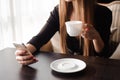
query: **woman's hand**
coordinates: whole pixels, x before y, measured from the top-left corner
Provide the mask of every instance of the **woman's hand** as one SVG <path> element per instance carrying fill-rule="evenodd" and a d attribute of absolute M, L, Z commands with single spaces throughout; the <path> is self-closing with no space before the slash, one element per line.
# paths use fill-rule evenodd
<path fill-rule="evenodd" d="M 94 27 L 90 25 L 85 25 L 87 26 L 83 26 L 85 27 L 83 28 L 81 36 L 84 38 L 86 38 L 90 40 L 93 40 L 98 38 L 99 37 L 100 37 L 98 32 L 96 31 Z"/>
<path fill-rule="evenodd" d="M 92 40 L 93 42 L 94 47 L 96 52 L 100 53 L 104 47 L 104 43 L 101 37 L 94 27 L 92 26 L 87 25 L 85 26 L 84 27 L 81 34 L 82 37 L 88 39 L 88 40 Z"/>
<path fill-rule="evenodd" d="M 34 63 L 38 61 L 32 54 L 31 52 L 23 49 L 18 49 L 15 51 L 16 59 L 18 62 L 19 63 L 23 65 L 28 65 Z"/>

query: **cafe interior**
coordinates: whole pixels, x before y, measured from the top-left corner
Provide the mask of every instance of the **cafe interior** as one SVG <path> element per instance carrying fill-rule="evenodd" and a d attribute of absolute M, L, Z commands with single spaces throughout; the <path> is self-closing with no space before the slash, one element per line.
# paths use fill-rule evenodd
<path fill-rule="evenodd" d="M 56 54 L 61 52 L 60 49 L 60 43 L 59 32 L 55 33 L 51 40 L 42 47 L 40 48 L 40 52 L 38 52 L 34 55 L 38 60 L 36 63 L 28 65 L 24 65 L 18 64 L 14 54 L 16 50 L 15 46 L 11 48 L 12 47 L 8 47 L 0 50 L 0 80 L 120 80 L 120 0 L 97 0 L 97 3 L 100 5 L 105 6 L 111 10 L 112 14 L 112 23 L 110 29 L 111 32 L 110 37 L 109 44 L 110 42 L 110 52 L 112 53 L 109 58 L 104 58 L 92 56 L 82 56 L 66 54 Z M 10 3 L 11 5 L 12 1 L 18 1 L 17 6 L 20 6 L 19 1 L 23 1 L 21 0 L 11 0 Z M 5 41 L 0 38 L 0 45 Z M 10 39 L 12 37 L 8 36 L 7 37 L 9 37 L 6 39 Z M 3 32 L 0 27 L 0 33 Z M 26 7 L 29 7 L 33 9 L 30 5 Z M 31 24 L 33 21 L 34 20 L 30 20 Z M 17 38 L 21 37 L 19 36 L 15 37 Z M 27 0 L 22 0 L 26 2 Z M 24 6 L 28 4 L 27 2 Z M 1 24 L 0 22 L 0 26 L 3 26 Z M 14 19 L 13 21 L 16 20 L 18 19 Z M 16 25 L 19 26 L 23 26 L 21 25 Z M 33 27 L 32 26 L 32 30 L 33 32 Z M 16 21 L 18 24 L 19 22 L 18 20 L 18 22 Z M 19 31 L 20 31 L 19 27 L 18 30 Z M 32 1 L 33 0 L 28 0 L 30 1 Z M 40 4 L 35 3 L 38 5 Z M 29 15 L 28 13 L 26 16 Z M 5 1 L 3 0 L 2 0 L 3 2 Z M 23 8 L 22 8 L 23 10 L 25 9 Z M 34 16 L 31 14 L 30 14 L 30 15 Z M 26 30 L 25 33 L 27 33 Z M 7 32 L 4 33 L 7 34 Z M 33 33 L 32 32 L 28 32 L 31 33 Z M 23 35 L 21 34 L 20 34 L 21 36 Z M 53 0 L 48 0 L 51 1 Z M 31 4 L 34 2 L 30 3 Z M 35 4 L 34 7 L 36 6 Z M 19 16 L 21 15 L 16 15 Z M 7 17 L 6 20 L 7 22 Z M 6 23 L 5 26 L 7 25 Z M 14 25 L 16 24 L 11 24 Z M 1 6 L 0 8 L 1 10 Z"/>

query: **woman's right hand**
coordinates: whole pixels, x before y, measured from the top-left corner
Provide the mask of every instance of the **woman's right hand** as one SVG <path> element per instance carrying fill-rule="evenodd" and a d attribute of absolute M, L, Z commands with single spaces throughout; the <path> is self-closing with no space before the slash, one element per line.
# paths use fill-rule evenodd
<path fill-rule="evenodd" d="M 38 61 L 32 54 L 32 53 L 26 50 L 22 49 L 18 49 L 15 51 L 16 59 L 18 62 L 19 63 L 23 65 L 28 65 L 34 63 Z"/>

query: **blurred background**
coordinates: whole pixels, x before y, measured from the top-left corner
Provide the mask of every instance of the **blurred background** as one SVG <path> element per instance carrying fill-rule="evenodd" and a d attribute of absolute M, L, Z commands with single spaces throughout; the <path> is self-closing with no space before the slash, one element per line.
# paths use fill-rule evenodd
<path fill-rule="evenodd" d="M 58 4 L 59 0 L 0 0 L 0 49 L 2 49 L 6 47 L 11 47 L 13 42 L 23 42 L 25 43 L 31 39 L 35 34 L 39 32 L 45 23 L 50 14 L 50 11 L 52 11 L 54 7 L 54 6 Z"/>
<path fill-rule="evenodd" d="M 12 43 L 15 42 L 22 42 L 26 43 L 28 41 L 35 35 L 39 32 L 44 25 L 46 21 L 50 14 L 50 10 L 51 12 L 56 4 L 57 5 L 59 2 L 59 0 L 0 0 L 0 50 L 4 48 L 13 46 Z M 99 3 L 108 3 L 112 1 L 115 1 L 113 0 L 98 0 Z"/>

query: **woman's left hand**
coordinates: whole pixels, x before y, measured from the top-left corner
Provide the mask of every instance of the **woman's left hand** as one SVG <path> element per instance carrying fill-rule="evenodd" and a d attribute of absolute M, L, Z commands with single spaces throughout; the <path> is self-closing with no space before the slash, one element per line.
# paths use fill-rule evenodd
<path fill-rule="evenodd" d="M 85 25 L 84 27 L 83 25 L 83 29 L 81 35 L 83 38 L 88 38 L 86 39 L 92 40 L 97 39 L 99 36 L 99 34 L 93 26 L 89 25 Z"/>

